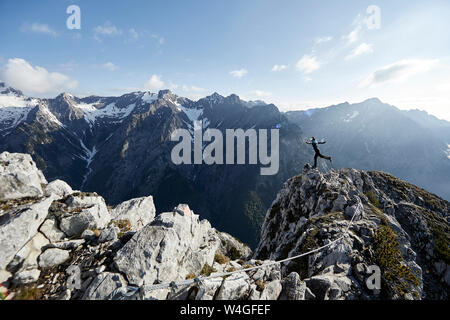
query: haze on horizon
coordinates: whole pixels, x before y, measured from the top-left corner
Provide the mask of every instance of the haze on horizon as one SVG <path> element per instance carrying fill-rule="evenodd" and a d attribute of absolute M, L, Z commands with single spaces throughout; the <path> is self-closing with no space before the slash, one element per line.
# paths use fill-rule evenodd
<path fill-rule="evenodd" d="M 355 1 L 337 2 L 329 0 L 320 2 L 292 1 L 288 3 L 267 0 L 214 2 L 210 1 L 149 1 L 137 0 L 131 2 L 74 0 L 57 2 L 49 0 L 35 2 L 4 0 L 0 4 L 0 80 L 30 96 L 53 97 L 62 92 L 70 92 L 77 96 L 98 95 L 120 95 L 131 91 L 148 90 L 153 92 L 167 88 L 178 94 L 195 100 L 215 92 L 225 95 L 235 93 L 245 100 L 262 100 L 276 105 L 283 111 L 329 106 L 347 101 L 353 103 L 376 97 L 401 109 L 420 109 L 450 122 L 450 46 L 448 31 L 450 27 L 450 2 L 439 0 L 428 3 L 421 1 Z M 67 7 L 74 4 L 81 8 L 81 30 L 70 30 L 66 27 Z M 372 29 L 367 22 L 374 12 L 367 9 L 371 6 L 379 7 L 379 25 Z"/>

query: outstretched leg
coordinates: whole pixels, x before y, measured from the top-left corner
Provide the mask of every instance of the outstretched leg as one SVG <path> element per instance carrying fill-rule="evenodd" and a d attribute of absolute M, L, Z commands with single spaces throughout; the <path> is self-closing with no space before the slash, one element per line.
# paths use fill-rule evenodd
<path fill-rule="evenodd" d="M 329 160 L 331 162 L 332 162 L 332 158 L 329 156 L 325 156 L 320 153 L 321 152 L 317 152 L 315 153 L 314 162 L 314 168 L 318 167 L 317 166 L 317 158 L 319 157 Z"/>

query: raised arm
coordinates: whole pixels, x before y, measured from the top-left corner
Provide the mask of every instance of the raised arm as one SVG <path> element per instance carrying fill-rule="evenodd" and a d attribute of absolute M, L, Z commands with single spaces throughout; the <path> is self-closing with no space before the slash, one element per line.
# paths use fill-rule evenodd
<path fill-rule="evenodd" d="M 311 142 L 309 142 L 306 140 L 303 141 L 307 144 L 311 144 Z"/>

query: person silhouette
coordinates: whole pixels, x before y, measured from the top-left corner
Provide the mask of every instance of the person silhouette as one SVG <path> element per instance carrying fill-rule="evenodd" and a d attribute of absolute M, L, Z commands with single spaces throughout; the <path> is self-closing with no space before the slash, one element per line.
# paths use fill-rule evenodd
<path fill-rule="evenodd" d="M 314 168 L 317 168 L 317 158 L 320 157 L 329 160 L 332 164 L 332 160 L 331 156 L 325 156 L 321 154 L 319 148 L 318 149 L 318 144 L 325 144 L 326 142 L 327 141 L 322 141 L 320 142 L 316 141 L 315 137 L 311 137 L 310 141 L 306 140 L 304 142 L 308 144 L 311 144 L 315 152 L 314 161 Z"/>

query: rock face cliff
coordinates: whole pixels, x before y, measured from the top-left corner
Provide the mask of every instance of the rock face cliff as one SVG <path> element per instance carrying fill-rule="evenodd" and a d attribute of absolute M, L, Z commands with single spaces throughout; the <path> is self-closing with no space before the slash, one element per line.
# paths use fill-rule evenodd
<path fill-rule="evenodd" d="M 450 204 L 434 195 L 382 172 L 366 172 L 349 169 L 324 173 L 306 167 L 301 174 L 287 181 L 267 213 L 261 234 L 261 240 L 255 252 L 232 236 L 212 228 L 208 220 L 202 220 L 185 204 L 178 205 L 170 211 L 157 214 L 152 196 L 130 199 L 111 208 L 99 194 L 76 191 L 63 181 L 57 180 L 48 183 L 29 155 L 4 152 L 0 156 L 0 290 L 0 297 L 5 297 L 5 286 L 8 290 L 8 298 L 23 299 L 111 299 L 119 289 L 144 288 L 135 294 L 121 297 L 125 299 L 256 299 L 263 300 L 286 299 L 448 299 L 450 276 L 448 255 L 449 233 L 448 219 Z M 374 264 L 381 269 L 381 289 L 369 289 L 365 283 L 372 275 L 371 268 Z M 203 280 L 173 288 L 156 288 L 145 290 L 148 286 L 199 278 Z M 304 257 L 280 263 L 274 261 L 295 256 L 328 244 L 339 237 L 343 239 Z M 222 277 L 222 272 L 236 272 Z"/>
<path fill-rule="evenodd" d="M 449 255 L 450 232 L 449 223 L 450 203 L 426 191 L 383 172 L 367 172 L 350 169 L 332 170 L 324 174 L 311 169 L 307 165 L 301 174 L 288 180 L 268 211 L 262 230 L 261 240 L 255 252 L 255 258 L 278 260 L 297 255 L 327 244 L 340 236 L 348 226 L 349 231 L 345 238 L 323 250 L 284 264 L 281 270 L 282 274 L 297 273 L 320 299 L 447 299 L 450 280 Z M 369 266 L 379 266 L 381 273 L 381 290 L 368 290 L 366 283 L 369 273 Z M 349 227 L 349 221 L 354 216 L 354 220 Z"/>

